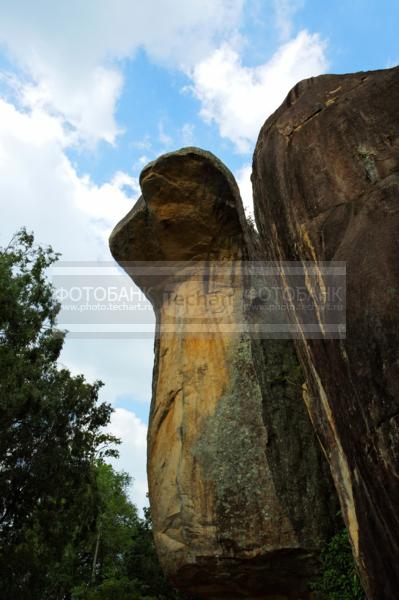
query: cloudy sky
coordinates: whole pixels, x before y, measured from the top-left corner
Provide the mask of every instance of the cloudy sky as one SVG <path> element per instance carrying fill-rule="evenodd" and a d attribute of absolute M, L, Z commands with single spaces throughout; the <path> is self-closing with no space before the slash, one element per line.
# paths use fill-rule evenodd
<path fill-rule="evenodd" d="M 0 1 L 0 199 L 2 211 L 0 241 L 3 245 L 22 224 L 35 232 L 38 243 L 51 245 L 69 261 L 111 261 L 106 239 L 113 226 L 128 211 L 139 194 L 138 176 L 142 166 L 162 153 L 189 145 L 201 146 L 217 154 L 236 175 L 248 212 L 252 211 L 249 178 L 251 157 L 259 128 L 269 114 L 275 110 L 296 81 L 327 72 L 339 73 L 385 68 L 399 63 L 399 3 L 395 0 L 207 0 L 4 0 Z M 153 345 L 151 339 L 79 338 L 69 335 L 60 361 L 75 373 L 83 372 L 88 380 L 100 378 L 106 383 L 101 396 L 115 407 L 111 430 L 124 440 L 118 465 L 135 477 L 133 496 L 139 507 L 145 502 L 145 435 L 150 396 Z"/>

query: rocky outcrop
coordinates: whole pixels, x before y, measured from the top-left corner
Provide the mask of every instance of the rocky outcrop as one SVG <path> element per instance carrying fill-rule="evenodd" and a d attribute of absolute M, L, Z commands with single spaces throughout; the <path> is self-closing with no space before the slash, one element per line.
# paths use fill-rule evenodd
<path fill-rule="evenodd" d="M 304 81 L 295 86 L 281 107 L 266 122 L 260 133 L 254 156 L 253 179 L 256 219 L 266 257 L 278 261 L 309 261 L 317 266 L 321 261 L 345 261 L 347 272 L 347 333 L 345 339 L 307 339 L 305 334 L 297 340 L 297 349 L 306 373 L 308 392 L 305 397 L 312 421 L 320 438 L 330 465 L 368 598 L 382 600 L 395 600 L 399 595 L 399 334 L 399 68 L 389 70 L 336 76 L 324 76 Z"/>
<path fill-rule="evenodd" d="M 143 170 L 140 180 L 143 195 L 132 210 L 116 227 L 109 242 L 113 254 L 152 301 L 157 319 L 153 392 L 148 437 L 148 465 L 149 493 L 156 545 L 164 570 L 178 587 L 202 598 L 219 599 L 247 598 L 276 600 L 310 598 L 309 581 L 318 572 L 320 550 L 332 533 L 337 508 L 329 472 L 301 397 L 302 374 L 291 341 L 252 339 L 246 324 L 250 318 L 245 298 L 248 259 L 255 257 L 256 242 L 246 222 L 237 186 L 230 172 L 210 153 L 190 148 L 161 157 Z"/>

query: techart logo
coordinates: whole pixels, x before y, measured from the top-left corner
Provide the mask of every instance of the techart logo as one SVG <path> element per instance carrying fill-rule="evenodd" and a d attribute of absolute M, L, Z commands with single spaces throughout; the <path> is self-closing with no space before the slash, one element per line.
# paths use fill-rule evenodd
<path fill-rule="evenodd" d="M 190 261 L 177 263 L 146 263 L 124 265 L 126 272 L 112 263 L 57 263 L 51 273 L 54 294 L 61 306 L 57 324 L 67 329 L 72 336 L 152 336 L 157 329 L 154 308 L 163 324 L 167 323 L 162 332 L 180 336 L 182 331 L 203 335 L 208 332 L 213 335 L 228 333 L 255 335 L 262 337 L 318 337 L 343 338 L 346 331 L 346 269 L 344 263 L 328 263 L 321 265 L 294 263 L 279 264 L 259 261 L 201 262 Z M 140 283 L 140 289 L 134 282 Z"/>

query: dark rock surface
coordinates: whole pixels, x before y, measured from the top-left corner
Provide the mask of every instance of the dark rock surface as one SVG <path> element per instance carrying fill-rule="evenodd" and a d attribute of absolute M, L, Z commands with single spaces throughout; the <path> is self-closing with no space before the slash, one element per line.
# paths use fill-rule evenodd
<path fill-rule="evenodd" d="M 251 339 L 241 328 L 248 316 L 243 300 L 246 260 L 256 257 L 256 241 L 246 222 L 238 189 L 231 173 L 213 155 L 193 147 L 163 156 L 146 167 L 141 176 L 142 197 L 111 234 L 110 245 L 113 254 L 152 301 L 157 315 L 153 393 L 148 436 L 148 472 L 151 510 L 157 548 L 164 569 L 178 587 L 202 598 L 219 599 L 249 598 L 262 600 L 310 599 L 309 582 L 318 572 L 321 549 L 334 531 L 337 505 L 329 471 L 302 399 L 303 376 L 291 341 Z M 228 300 L 229 314 L 208 311 L 212 300 Z M 165 261 L 173 267 L 170 275 L 159 277 L 159 268 Z M 184 302 L 188 298 L 202 299 L 195 305 Z M 131 271 L 137 264 L 145 269 Z"/>
<path fill-rule="evenodd" d="M 308 392 L 305 397 L 311 417 L 329 462 L 365 588 L 370 599 L 397 600 L 399 592 L 399 234 L 399 68 L 346 75 L 325 75 L 296 84 L 280 108 L 267 120 L 260 133 L 254 156 L 253 181 L 256 220 L 265 256 L 268 260 L 323 261 L 346 261 L 347 271 L 347 333 L 345 339 L 297 339 L 296 344 L 306 375 Z"/>

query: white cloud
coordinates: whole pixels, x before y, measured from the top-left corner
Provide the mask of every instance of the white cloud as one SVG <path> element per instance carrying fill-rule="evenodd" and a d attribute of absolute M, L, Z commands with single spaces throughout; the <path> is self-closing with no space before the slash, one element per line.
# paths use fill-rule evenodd
<path fill-rule="evenodd" d="M 29 107 L 45 107 L 58 113 L 73 126 L 87 143 L 94 143 L 100 139 L 113 143 L 119 130 L 115 120 L 115 106 L 122 87 L 122 76 L 117 65 L 118 60 L 133 56 L 138 48 L 144 48 L 153 60 L 171 65 L 189 67 L 205 56 L 238 26 L 244 0 L 157 0 L 142 2 L 127 0 L 74 0 L 56 2 L 45 0 L 39 3 L 28 0 L 16 0 L 0 5 L 0 42 L 4 44 L 30 80 L 26 81 L 23 98 Z"/>
<path fill-rule="evenodd" d="M 270 60 L 256 67 L 247 67 L 242 64 L 239 54 L 229 44 L 224 44 L 192 69 L 191 74 L 193 85 L 192 90 L 201 103 L 200 115 L 207 122 L 216 122 L 221 136 L 232 141 L 239 153 L 247 153 L 252 149 L 264 121 L 280 104 L 292 86 L 302 79 L 325 72 L 328 64 L 325 54 L 325 44 L 317 34 L 311 34 L 302 30 L 295 38 L 280 47 Z"/>
<path fill-rule="evenodd" d="M 24 225 L 35 233 L 36 240 L 43 245 L 51 244 L 55 250 L 62 253 L 62 260 L 86 261 L 101 260 L 112 261 L 108 248 L 109 233 L 118 220 L 128 212 L 134 200 L 124 192 L 127 186 L 133 195 L 139 195 L 139 186 L 136 178 L 122 172 L 117 172 L 111 181 L 97 187 L 88 176 L 79 177 L 74 168 L 64 153 L 65 134 L 58 120 L 39 110 L 28 113 L 19 112 L 14 106 L 0 99 L 0 205 L 2 213 L 8 217 L 3 220 L 0 241 L 1 245 L 7 243 L 18 228 Z M 150 394 L 152 359 L 152 340 L 111 340 L 107 341 L 67 339 L 62 359 L 76 372 L 84 372 L 89 379 L 102 378 L 108 383 L 103 392 L 106 401 L 113 402 L 116 396 L 134 391 L 137 398 L 149 403 Z"/>
<path fill-rule="evenodd" d="M 173 144 L 173 140 L 172 137 L 167 134 L 165 130 L 164 125 L 162 120 L 161 119 L 158 123 L 158 138 L 160 143 L 164 148 L 165 149 L 169 149 L 169 147 Z"/>
<path fill-rule="evenodd" d="M 179 68 L 192 75 L 195 93 L 202 102 L 202 117 L 218 124 L 222 136 L 233 141 L 241 152 L 249 150 L 264 119 L 281 101 L 288 89 L 299 79 L 325 70 L 324 46 L 320 39 L 304 32 L 283 47 L 266 64 L 249 69 L 241 63 L 234 40 L 245 0 L 149 0 L 142 2 L 127 0 L 70 0 L 66 2 L 16 0 L 0 5 L 0 41 L 8 50 L 12 60 L 19 65 L 20 73 L 12 75 L 8 81 L 17 93 L 18 103 L 14 105 L 0 98 L 0 205 L 8 220 L 3 219 L 0 243 L 7 242 L 22 224 L 33 230 L 39 243 L 52 245 L 67 260 L 107 260 L 111 259 L 106 241 L 112 227 L 132 207 L 132 196 L 139 194 L 138 181 L 132 174 L 118 172 L 103 185 L 96 185 L 89 176 L 80 176 L 66 154 L 70 146 L 84 143 L 92 145 L 101 140 L 114 144 L 120 130 L 115 118 L 115 108 L 123 86 L 123 77 L 119 60 L 131 56 L 142 47 L 153 60 Z M 115 404 L 117 397 L 133 393 L 135 400 L 149 406 L 153 357 L 153 340 L 86 340 L 67 338 L 61 359 L 74 373 L 84 373 L 89 382 L 100 377 L 106 384 L 101 391 L 101 399 Z M 117 468 L 124 468 L 135 477 L 134 498 L 140 508 L 145 502 L 146 483 L 145 468 L 145 425 L 133 412 L 117 408 L 109 429 L 124 440 Z M 246 164 L 237 175 L 247 211 L 252 205 L 249 178 L 250 167 Z M 146 137 L 134 143 L 143 153 L 137 163 L 146 163 L 152 150 L 151 141 Z M 194 128 L 186 122 L 179 133 L 184 144 L 192 144 Z M 159 133 L 162 143 L 168 146 L 173 141 L 161 124 Z M 283 11 L 280 29 L 285 30 L 284 18 L 290 18 Z"/>
<path fill-rule="evenodd" d="M 75 185 L 74 196 L 74 200 L 76 207 L 91 218 L 92 231 L 98 235 L 103 241 L 105 253 L 109 254 L 107 248 L 109 235 L 113 227 L 127 211 L 131 209 L 132 203 L 131 197 L 137 197 L 141 194 L 138 179 L 120 171 L 116 172 L 111 181 L 98 186 L 92 183 L 89 176 L 79 177 L 69 162 L 68 164 L 70 181 Z"/>
<path fill-rule="evenodd" d="M 150 406 L 153 357 L 153 339 L 145 339 L 114 338 L 106 339 L 85 339 L 69 337 L 66 342 L 60 360 L 64 364 L 75 374 L 84 373 L 85 377 L 90 381 L 97 379 L 103 380 L 105 384 L 100 393 L 101 400 L 115 405 L 118 396 L 132 395 L 135 400 L 143 405 L 143 409 L 148 410 Z"/>
<path fill-rule="evenodd" d="M 51 243 L 55 249 L 63 253 L 63 259 L 80 260 L 111 259 L 107 247 L 104 242 L 113 226 L 131 208 L 132 200 L 124 191 L 124 187 L 128 186 L 138 193 L 138 184 L 135 178 L 123 173 L 117 173 L 111 181 L 99 186 L 93 183 L 89 176 L 79 177 L 64 151 L 68 138 L 59 120 L 40 109 L 29 112 L 20 112 L 11 104 L 0 99 L 0 198 L 3 214 L 7 214 L 7 220 L 3 221 L 1 238 L 4 243 L 23 224 L 34 231 L 39 242 L 43 244 Z"/>
<path fill-rule="evenodd" d="M 132 498 L 137 507 L 141 509 L 149 504 L 146 498 L 147 489 L 146 462 L 146 442 L 147 428 L 143 422 L 132 412 L 118 407 L 114 412 L 108 430 L 112 434 L 121 439 L 121 444 L 118 448 L 120 456 L 119 459 L 109 461 L 119 470 L 123 470 L 133 476 Z"/>
<path fill-rule="evenodd" d="M 190 146 L 194 145 L 195 134 L 194 136 L 195 124 L 186 123 L 182 126 L 181 131 L 181 138 L 183 146 Z"/>
<path fill-rule="evenodd" d="M 71 81 L 65 80 L 65 76 L 62 72 L 55 72 L 53 75 L 37 79 L 38 84 L 25 84 L 22 89 L 22 100 L 25 107 L 34 109 L 40 107 L 49 111 L 56 110 L 76 131 L 80 139 L 89 146 L 93 146 L 100 139 L 114 145 L 117 134 L 123 132 L 117 126 L 114 116 L 115 105 L 122 88 L 123 79 L 121 73 L 114 69 L 97 66 L 88 71 L 85 78 L 76 87 L 70 85 Z"/>
<path fill-rule="evenodd" d="M 285 41 L 288 40 L 292 33 L 293 27 L 293 19 L 296 12 L 303 8 L 304 0 L 274 0 L 275 24 L 281 39 Z"/>
<path fill-rule="evenodd" d="M 118 171 L 112 179 L 100 186 L 94 184 L 88 176 L 80 177 L 64 153 L 68 138 L 59 119 L 38 108 L 30 112 L 20 112 L 11 104 L 0 99 L 0 203 L 2 214 L 8 217 L 2 221 L 0 244 L 8 243 L 14 232 L 23 225 L 34 231 L 36 240 L 43 245 L 52 244 L 55 250 L 62 252 L 64 260 L 111 260 L 107 240 L 111 228 L 132 206 L 132 199 L 125 192 L 127 187 L 133 195 L 139 192 L 137 178 Z M 105 384 L 100 393 L 100 399 L 114 404 L 119 396 L 133 395 L 135 400 L 148 408 L 151 395 L 151 377 L 153 358 L 153 341 L 146 339 L 79 339 L 68 336 L 59 361 L 75 374 L 83 372 L 88 381 L 102 379 Z M 145 467 L 145 425 L 130 411 L 118 409 L 112 419 L 111 431 L 124 440 L 121 450 L 121 460 L 116 467 L 125 469 L 137 479 L 132 494 L 139 507 L 144 504 L 146 488 Z"/>
<path fill-rule="evenodd" d="M 150 136 L 147 134 L 142 140 L 138 140 L 131 142 L 131 146 L 138 149 L 143 151 L 147 151 L 151 150 L 152 146 L 151 139 L 150 141 Z"/>
<path fill-rule="evenodd" d="M 149 162 L 149 159 L 147 155 L 141 155 L 133 166 L 134 170 L 141 168 Z"/>
<path fill-rule="evenodd" d="M 244 164 L 238 171 L 235 176 L 240 192 L 243 203 L 244 210 L 247 217 L 254 219 L 253 195 L 251 178 L 252 168 L 251 164 Z"/>

